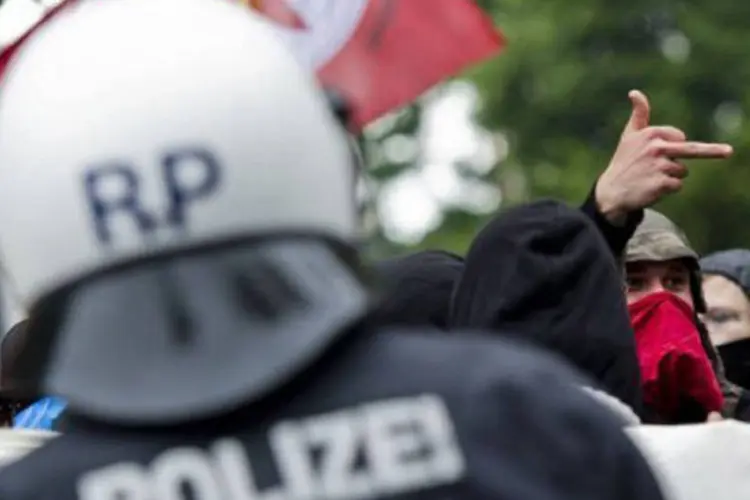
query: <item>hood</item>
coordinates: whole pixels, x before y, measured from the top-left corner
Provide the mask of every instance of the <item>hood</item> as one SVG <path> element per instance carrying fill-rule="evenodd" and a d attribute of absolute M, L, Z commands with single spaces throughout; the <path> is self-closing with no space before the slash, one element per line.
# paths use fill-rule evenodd
<path fill-rule="evenodd" d="M 710 254 L 699 261 L 700 267 L 703 274 L 712 274 L 722 276 L 732 281 L 742 288 L 746 295 L 750 296 L 750 250 L 742 249 L 733 249 Z"/>
<path fill-rule="evenodd" d="M 630 325 L 619 270 L 602 237 L 593 225 L 582 213 L 557 202 L 543 201 L 513 209 L 495 217 L 476 237 L 465 259 L 464 272 L 455 290 L 451 310 L 451 327 L 492 330 L 497 334 L 519 337 L 560 354 L 601 384 L 605 390 L 640 413 L 642 406 L 640 375 L 633 330 Z"/>
<path fill-rule="evenodd" d="M 453 289 L 460 277 L 463 270 L 463 259 L 456 255 L 442 251 L 424 251 L 401 257 L 380 261 L 374 266 L 383 287 L 383 299 L 373 315 L 380 324 L 399 326 L 432 326 L 442 329 L 447 327 L 449 306 Z"/>
<path fill-rule="evenodd" d="M 676 259 L 689 259 L 697 263 L 698 255 L 691 246 L 685 234 L 680 228 L 664 215 L 652 209 L 645 209 L 644 217 L 626 246 L 625 257 L 625 262 L 652 261 L 661 262 Z"/>
<path fill-rule="evenodd" d="M 625 255 L 625 262 L 632 262 L 649 261 L 662 262 L 677 259 L 683 259 L 691 270 L 690 277 L 690 286 L 695 310 L 700 313 L 705 312 L 706 308 L 701 286 L 700 272 L 698 266 L 698 254 L 691 245 L 684 232 L 672 221 L 664 215 L 652 209 L 645 209 L 644 217 L 626 246 Z"/>

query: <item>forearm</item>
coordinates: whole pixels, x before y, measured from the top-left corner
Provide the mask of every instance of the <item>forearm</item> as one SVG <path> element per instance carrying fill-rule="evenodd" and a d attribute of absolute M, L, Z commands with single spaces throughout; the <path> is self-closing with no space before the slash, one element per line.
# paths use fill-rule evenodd
<path fill-rule="evenodd" d="M 629 239 L 630 239 L 643 218 L 643 211 L 642 209 L 627 213 L 623 216 L 605 215 L 597 202 L 595 184 L 588 196 L 580 208 L 583 213 L 592 220 L 604 238 L 615 258 L 619 258 L 622 254 Z"/>

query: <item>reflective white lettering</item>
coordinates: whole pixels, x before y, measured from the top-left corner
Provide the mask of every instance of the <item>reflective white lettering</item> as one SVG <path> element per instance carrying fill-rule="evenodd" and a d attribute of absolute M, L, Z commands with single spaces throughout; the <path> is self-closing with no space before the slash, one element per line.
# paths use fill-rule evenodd
<path fill-rule="evenodd" d="M 262 493 L 258 490 L 253 469 L 244 447 L 241 442 L 235 439 L 222 439 L 214 444 L 213 453 L 216 469 L 221 475 L 226 489 L 225 498 L 235 500 L 285 500 L 286 496 L 280 488 L 275 488 Z"/>
<path fill-rule="evenodd" d="M 93 165 L 86 169 L 83 176 L 83 188 L 95 235 L 99 242 L 107 246 L 119 243 L 118 239 L 126 235 L 122 222 L 130 222 L 141 237 L 150 237 L 158 228 L 182 232 L 189 228 L 189 214 L 194 205 L 215 194 L 220 186 L 222 169 L 217 156 L 211 151 L 201 147 L 183 147 L 164 152 L 156 158 L 162 169 L 161 180 L 150 174 L 153 170 L 124 159 L 116 162 Z M 155 203 L 146 203 L 148 190 L 146 184 L 160 183 L 158 208 L 154 207 Z"/>
<path fill-rule="evenodd" d="M 373 472 L 382 488 L 395 492 L 411 489 L 415 485 L 429 483 L 429 461 L 426 453 L 424 432 L 421 427 L 419 407 L 414 401 L 409 401 L 396 403 L 388 402 L 380 403 L 369 412 L 364 413 L 366 429 L 365 435 L 368 442 Z"/>
<path fill-rule="evenodd" d="M 80 477 L 78 489 L 81 500 L 334 500 L 364 500 L 419 491 L 455 482 L 465 474 L 465 463 L 447 407 L 441 398 L 432 394 L 376 402 L 335 412 L 293 421 L 283 421 L 271 427 L 268 437 L 271 456 L 248 456 L 246 445 L 234 438 L 221 439 L 212 444 L 209 450 L 185 447 L 166 450 L 147 466 L 125 463 L 103 468 Z M 252 463 L 255 459 L 276 466 L 279 483 L 261 491 Z"/>
<path fill-rule="evenodd" d="M 82 500 L 150 500 L 147 471 L 145 467 L 134 463 L 121 463 L 84 474 L 78 482 L 78 497 Z"/>
<path fill-rule="evenodd" d="M 457 481 L 464 476 L 466 468 L 465 460 L 456 436 L 455 429 L 449 412 L 443 400 L 433 396 L 424 396 L 419 399 L 422 407 L 422 421 L 426 433 L 434 451 L 433 458 L 430 463 L 431 467 L 430 477 L 441 478 L 441 483 L 449 483 Z"/>
<path fill-rule="evenodd" d="M 302 424 L 306 431 L 309 447 L 321 449 L 321 460 L 319 474 L 322 492 L 325 498 L 336 499 L 359 498 L 370 498 L 373 493 L 372 477 L 365 466 L 360 470 L 354 470 L 354 463 L 363 443 L 362 428 L 357 414 L 358 410 L 349 410 L 308 419 Z"/>
<path fill-rule="evenodd" d="M 226 497 L 223 495 L 211 464 L 203 451 L 195 448 L 175 448 L 165 452 L 155 459 L 151 466 L 151 471 L 154 495 L 158 500 L 184 500 L 186 488 L 192 493 L 192 497 L 201 500 L 222 500 Z"/>
<path fill-rule="evenodd" d="M 316 477 L 309 455 L 306 436 L 303 430 L 296 424 L 289 422 L 283 422 L 271 428 L 270 437 L 270 444 L 277 461 L 281 481 L 286 487 L 289 497 L 299 500 L 305 500 L 319 498 L 321 490 L 321 486 Z"/>

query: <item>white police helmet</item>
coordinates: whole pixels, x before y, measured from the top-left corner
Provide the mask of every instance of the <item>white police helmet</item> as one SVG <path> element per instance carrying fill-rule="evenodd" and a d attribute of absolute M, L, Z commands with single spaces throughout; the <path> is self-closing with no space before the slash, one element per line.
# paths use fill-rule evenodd
<path fill-rule="evenodd" d="M 119 0 L 115 2 L 83 1 L 57 16 L 27 42 L 13 60 L 0 88 L 0 254 L 15 295 L 32 307 L 32 321 L 40 326 L 29 352 L 46 363 L 46 389 L 68 397 L 72 407 L 106 418 L 149 421 L 207 414 L 263 394 L 310 362 L 365 307 L 366 297 L 351 271 L 322 240 L 347 247 L 357 235 L 352 160 L 345 132 L 328 108 L 325 95 L 282 44 L 268 21 L 244 7 L 219 0 Z M 189 337 L 178 342 L 163 331 Z"/>

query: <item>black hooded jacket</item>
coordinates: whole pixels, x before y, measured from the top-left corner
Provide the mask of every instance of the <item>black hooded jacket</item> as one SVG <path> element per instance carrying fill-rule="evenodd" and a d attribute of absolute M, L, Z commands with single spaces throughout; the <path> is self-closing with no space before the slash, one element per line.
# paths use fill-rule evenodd
<path fill-rule="evenodd" d="M 476 237 L 465 259 L 464 272 L 454 291 L 450 314 L 450 328 L 467 328 L 491 330 L 501 335 L 517 336 L 560 354 L 598 381 L 604 389 L 640 413 L 642 409 L 640 374 L 634 339 L 622 289 L 622 281 L 614 258 L 594 224 L 580 211 L 552 201 L 542 201 L 510 210 L 495 217 Z"/>
<path fill-rule="evenodd" d="M 399 326 L 420 326 L 429 325 L 444 331 L 448 325 L 449 305 L 454 287 L 463 272 L 463 258 L 452 253 L 438 250 L 429 250 L 376 262 L 374 267 L 382 287 L 382 301 L 374 316 L 380 324 Z M 593 222 L 613 255 L 619 259 L 628 241 L 643 218 L 644 210 L 637 210 L 629 213 L 623 225 L 619 226 L 612 225 L 599 210 L 595 198 L 596 183 L 579 210 Z"/>
<path fill-rule="evenodd" d="M 397 326 L 420 326 L 429 325 L 443 330 L 447 328 L 449 306 L 454 286 L 463 272 L 463 259 L 455 254 L 443 251 L 422 251 L 410 255 L 380 261 L 374 265 L 383 289 L 383 299 L 372 315 L 378 324 Z"/>

